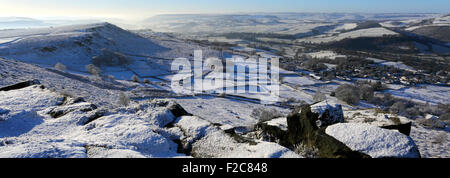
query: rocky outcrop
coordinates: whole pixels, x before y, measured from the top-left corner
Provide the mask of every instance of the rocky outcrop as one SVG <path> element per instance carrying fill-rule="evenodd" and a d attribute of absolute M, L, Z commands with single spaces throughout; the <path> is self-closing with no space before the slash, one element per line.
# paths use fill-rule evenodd
<path fill-rule="evenodd" d="M 179 117 L 175 122 L 174 125 L 182 130 L 184 134 L 180 137 L 181 147 L 181 151 L 182 149 L 184 153 L 188 153 L 190 152 L 192 148 L 192 144 L 203 137 L 212 132 L 219 130 L 216 128 L 211 126 L 211 123 L 198 117 L 194 116 L 181 116 L 183 117 Z"/>
<path fill-rule="evenodd" d="M 12 85 L 0 88 L 0 91 L 7 91 L 20 89 L 28 87 L 33 85 L 37 85 L 40 84 L 39 80 L 29 80 L 31 81 L 22 82 Z"/>
<path fill-rule="evenodd" d="M 219 130 L 220 131 L 213 132 L 207 135 L 193 144 L 192 149 L 192 156 L 199 158 L 301 158 L 301 156 L 292 151 L 285 147 L 281 146 L 277 143 L 261 141 L 249 142 L 241 142 L 231 135 Z"/>
<path fill-rule="evenodd" d="M 369 156 L 356 151 L 351 150 L 351 149 L 341 142 L 330 136 L 325 133 L 324 130 L 319 128 L 316 123 L 319 119 L 320 115 L 318 113 L 312 112 L 310 106 L 304 106 L 299 109 L 294 110 L 287 118 L 288 128 L 288 142 L 292 145 L 303 144 L 307 146 L 317 148 L 319 156 L 325 158 L 369 158 Z"/>
<path fill-rule="evenodd" d="M 193 115 L 189 113 L 180 105 L 178 103 L 172 102 L 171 104 L 170 102 L 168 109 L 169 107 L 169 109 L 175 117 L 187 116 L 191 116 Z"/>
<path fill-rule="evenodd" d="M 174 140 L 178 140 L 178 152 L 187 154 L 197 158 L 300 158 L 301 156 L 290 150 L 276 143 L 258 140 L 254 138 L 243 135 L 238 131 L 243 128 L 232 128 L 226 129 L 219 124 L 214 124 L 199 117 L 195 116 L 181 116 L 173 123 L 173 127 L 160 132 L 158 132 L 168 138 L 173 138 Z"/>
<path fill-rule="evenodd" d="M 370 125 L 366 124 L 348 123 L 340 123 L 328 127 L 326 130 L 326 133 L 331 136 L 344 143 L 353 150 L 365 153 L 375 158 L 384 158 L 388 157 L 393 158 L 420 158 L 420 154 L 416 145 L 410 137 L 396 131 L 385 129 Z"/>
<path fill-rule="evenodd" d="M 410 136 L 412 123 L 410 122 L 406 124 L 391 125 L 387 126 L 382 126 L 381 128 L 392 130 L 396 130 L 403 134 L 408 135 L 406 136 Z"/>
<path fill-rule="evenodd" d="M 353 123 L 355 126 L 348 126 L 342 122 L 341 118 L 343 119 L 341 106 L 331 106 L 323 102 L 313 106 L 305 106 L 298 108 L 291 112 L 284 122 L 281 118 L 275 119 L 258 124 L 257 128 L 262 131 L 261 137 L 265 140 L 278 143 L 288 148 L 295 149 L 299 145 L 306 146 L 307 148 L 316 149 L 319 157 L 328 158 L 366 158 L 373 157 L 377 158 L 384 157 L 407 158 L 415 158 L 421 156 L 414 142 L 409 136 L 412 123 L 378 126 Z M 326 125 L 316 124 L 324 120 Z"/>
<path fill-rule="evenodd" d="M 92 111 L 98 109 L 96 108 L 98 107 L 93 104 L 85 102 L 82 103 L 72 104 L 71 105 L 61 106 L 50 108 L 48 112 L 46 113 L 48 114 L 53 118 L 58 118 L 67 114 L 68 113 L 75 111 L 87 112 Z"/>
<path fill-rule="evenodd" d="M 298 145 L 304 145 L 310 148 L 314 148 L 318 150 L 318 156 L 324 158 L 369 158 L 369 156 L 350 149 L 346 145 L 325 133 L 323 129 L 319 128 L 317 124 L 320 114 L 316 112 L 312 112 L 310 106 L 305 106 L 296 109 L 286 118 L 287 124 L 287 130 L 284 129 L 276 124 L 268 122 L 261 123 L 257 125 L 257 128 L 262 130 L 263 139 L 270 141 L 274 141 L 283 146 L 293 149 Z M 326 115 L 329 115 L 331 110 L 323 111 L 329 114 L 322 115 L 322 119 L 326 119 Z"/>
<path fill-rule="evenodd" d="M 316 114 L 318 115 L 318 120 L 316 124 L 317 126 L 322 128 L 323 127 L 337 123 L 343 123 L 344 121 L 344 116 L 343 112 L 342 107 L 340 104 L 332 103 L 327 102 L 329 101 L 324 101 L 319 103 L 318 103 L 311 106 L 311 111 Z"/>

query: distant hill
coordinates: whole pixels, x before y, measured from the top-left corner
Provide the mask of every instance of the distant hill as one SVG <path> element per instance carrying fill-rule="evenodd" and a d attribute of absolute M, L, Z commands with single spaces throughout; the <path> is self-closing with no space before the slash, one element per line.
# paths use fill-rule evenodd
<path fill-rule="evenodd" d="M 92 57 L 102 54 L 102 49 L 106 48 L 113 51 L 142 55 L 154 55 L 157 53 L 167 51 L 168 49 L 157 44 L 153 41 L 128 31 L 122 29 L 109 23 L 96 23 L 98 24 L 76 25 L 48 28 L 22 29 L 12 30 L 6 30 L 0 31 L 0 56 L 29 62 L 42 64 L 51 66 L 57 62 L 61 62 L 67 65 L 73 66 L 74 65 L 83 68 L 85 64 L 90 64 Z"/>
<path fill-rule="evenodd" d="M 371 28 L 383 27 L 378 23 L 380 22 L 372 21 L 366 21 L 364 22 L 358 23 L 356 28 L 352 30 L 366 29 Z"/>
<path fill-rule="evenodd" d="M 0 29 L 5 29 L 22 28 L 37 27 L 41 27 L 46 25 L 46 23 L 40 20 L 30 18 L 22 17 L 0 17 Z"/>
<path fill-rule="evenodd" d="M 326 47 L 351 50 L 364 51 L 375 51 L 403 53 L 412 53 L 416 51 L 413 44 L 415 41 L 410 38 L 402 36 L 388 36 L 386 37 L 370 37 L 350 38 L 344 39 L 340 41 L 330 43 L 325 45 Z M 406 49 L 399 49 L 398 46 L 408 46 L 412 48 Z"/>

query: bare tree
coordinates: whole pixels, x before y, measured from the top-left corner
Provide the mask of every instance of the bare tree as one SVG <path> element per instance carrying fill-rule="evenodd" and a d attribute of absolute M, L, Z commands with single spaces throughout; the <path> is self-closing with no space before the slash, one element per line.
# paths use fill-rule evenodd
<path fill-rule="evenodd" d="M 349 104 L 357 104 L 360 100 L 360 93 L 359 89 L 352 85 L 346 84 L 338 87 L 334 92 L 336 97 L 341 100 Z"/>
<path fill-rule="evenodd" d="M 326 95 L 320 91 L 317 91 L 313 97 L 314 102 L 321 102 L 325 100 L 326 100 Z"/>
<path fill-rule="evenodd" d="M 132 76 L 132 81 L 138 83 L 139 82 L 139 78 L 135 75 Z"/>
<path fill-rule="evenodd" d="M 91 74 L 95 76 L 99 76 L 101 72 L 101 70 L 99 68 L 92 64 L 88 64 L 90 65 L 86 65 L 85 67 L 87 71 Z"/>
<path fill-rule="evenodd" d="M 61 63 L 59 62 L 55 64 L 54 68 L 60 71 L 63 71 L 67 70 L 67 67 Z"/>
<path fill-rule="evenodd" d="M 131 101 L 129 97 L 123 93 L 120 93 L 117 100 L 117 104 L 123 106 L 128 106 L 130 102 Z"/>

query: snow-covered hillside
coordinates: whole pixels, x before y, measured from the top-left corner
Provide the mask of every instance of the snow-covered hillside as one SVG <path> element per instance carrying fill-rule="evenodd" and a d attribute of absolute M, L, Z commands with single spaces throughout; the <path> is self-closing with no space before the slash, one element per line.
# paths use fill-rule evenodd
<path fill-rule="evenodd" d="M 297 40 L 300 42 L 320 43 L 324 43 L 338 41 L 348 38 L 370 37 L 381 37 L 387 35 L 397 35 L 399 34 L 395 32 L 381 27 L 377 27 L 375 28 L 361 29 L 343 33 L 340 33 L 336 35 L 320 35 L 302 39 Z"/>
<path fill-rule="evenodd" d="M 107 23 L 97 23 L 99 24 L 78 25 L 64 26 L 60 27 L 29 29 L 5 30 L 0 31 L 0 56 L 4 58 L 19 60 L 25 62 L 38 64 L 45 67 L 52 67 L 58 62 L 66 65 L 69 70 L 80 72 L 86 71 L 84 66 L 92 63 L 92 57 L 102 55 L 102 49 L 107 49 L 111 51 L 119 52 L 123 54 L 134 61 L 130 67 L 124 66 L 117 66 L 114 68 L 105 68 L 105 73 L 109 73 L 117 78 L 131 77 L 134 72 L 140 76 L 155 76 L 162 73 L 167 74 L 170 69 L 168 65 L 161 65 L 163 59 L 172 59 L 180 57 L 188 57 L 193 53 L 194 49 L 202 49 L 204 56 L 218 56 L 219 53 L 209 49 L 174 41 L 165 41 L 146 38 L 122 29 L 114 25 Z M 148 68 L 161 69 L 150 73 L 141 71 Z M 130 72 L 129 68 L 133 69 Z"/>

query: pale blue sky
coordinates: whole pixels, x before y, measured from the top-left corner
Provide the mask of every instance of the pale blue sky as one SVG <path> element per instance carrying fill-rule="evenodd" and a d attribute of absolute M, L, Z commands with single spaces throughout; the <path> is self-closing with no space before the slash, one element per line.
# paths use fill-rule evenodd
<path fill-rule="evenodd" d="M 174 13 L 223 13 L 246 12 L 362 12 L 375 13 L 379 12 L 424 13 L 449 13 L 450 5 L 450 0 L 69 0 L 0 0 L 0 16 L 68 16 L 91 17 L 141 18 L 143 18 L 157 14 Z"/>

